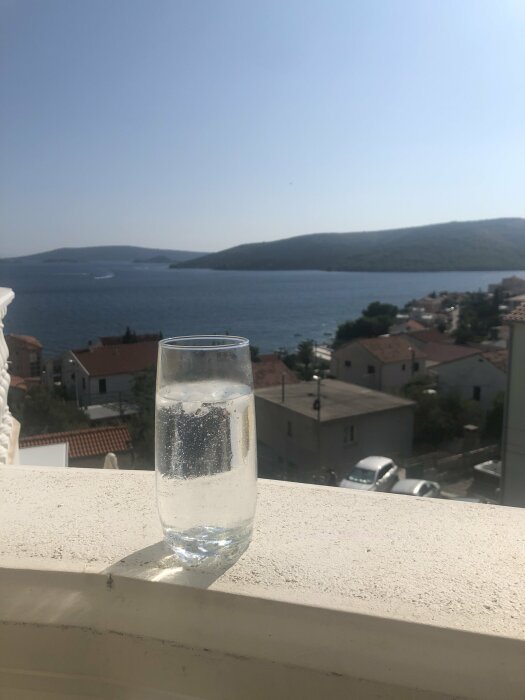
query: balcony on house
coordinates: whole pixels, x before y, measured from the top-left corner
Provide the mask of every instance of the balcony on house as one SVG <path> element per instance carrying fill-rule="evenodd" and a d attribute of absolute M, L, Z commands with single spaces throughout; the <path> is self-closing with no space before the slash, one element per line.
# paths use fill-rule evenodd
<path fill-rule="evenodd" d="M 18 699 L 99 697 L 172 699 L 353 698 L 367 700 L 523 699 L 525 688 L 525 509 L 356 492 L 323 486 L 260 480 L 254 539 L 249 549 L 230 570 L 193 575 L 178 569 L 164 547 L 154 497 L 154 473 L 146 471 L 14 466 L 16 434 L 6 408 L 6 374 L 2 374 L 0 421 L 8 438 L 0 471 L 0 697 Z M 12 295 L 1 291 L 0 308 L 3 316 Z M 3 373 L 7 362 L 2 336 L 0 342 Z"/>

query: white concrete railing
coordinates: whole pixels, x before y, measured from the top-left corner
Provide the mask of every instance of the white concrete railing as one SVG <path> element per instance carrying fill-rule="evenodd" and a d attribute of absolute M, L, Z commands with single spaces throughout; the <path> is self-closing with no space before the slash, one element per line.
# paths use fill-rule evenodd
<path fill-rule="evenodd" d="M 10 382 L 10 377 L 8 371 L 8 350 L 3 331 L 3 320 L 7 312 L 7 308 L 14 297 L 14 292 L 10 289 L 0 287 L 0 465 L 10 463 L 12 455 L 16 452 L 16 447 L 13 443 L 15 438 L 13 431 L 15 423 L 9 411 L 7 401 Z"/>
<path fill-rule="evenodd" d="M 229 571 L 191 575 L 176 568 L 163 547 L 154 498 L 154 476 L 152 472 L 6 467 L 0 474 L 0 698 L 99 698 L 271 699 L 442 700 L 448 699 L 523 700 L 525 690 L 525 510 L 382 494 L 356 493 L 344 489 L 260 480 L 254 542 Z"/>

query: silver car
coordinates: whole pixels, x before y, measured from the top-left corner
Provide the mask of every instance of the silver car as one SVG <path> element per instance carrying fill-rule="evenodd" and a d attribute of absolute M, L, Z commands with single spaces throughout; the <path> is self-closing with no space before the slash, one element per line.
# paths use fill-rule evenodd
<path fill-rule="evenodd" d="M 350 471 L 347 477 L 340 482 L 339 487 L 361 490 L 374 491 L 388 491 L 398 479 L 399 468 L 391 459 L 379 456 L 370 456 L 359 461 Z"/>
<path fill-rule="evenodd" d="M 401 479 L 392 488 L 391 493 L 422 497 L 439 498 L 441 494 L 441 490 L 440 486 L 437 482 L 415 479 Z"/>

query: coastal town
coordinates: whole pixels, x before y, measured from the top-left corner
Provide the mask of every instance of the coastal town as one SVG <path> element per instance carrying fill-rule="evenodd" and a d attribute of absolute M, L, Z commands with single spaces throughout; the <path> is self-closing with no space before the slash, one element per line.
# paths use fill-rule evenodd
<path fill-rule="evenodd" d="M 330 346 L 303 340 L 292 353 L 283 349 L 266 355 L 252 348 L 258 446 L 259 476 L 277 479 L 353 487 L 348 478 L 356 464 L 366 467 L 367 458 L 380 455 L 394 467 L 395 476 L 386 487 L 380 478 L 368 490 L 391 490 L 397 482 L 426 482 L 428 495 L 493 503 L 501 501 L 501 450 L 512 319 L 525 302 L 525 280 L 514 276 L 477 293 L 433 292 L 400 308 L 380 302 L 371 302 L 360 318 L 341 322 Z M 10 371 L 9 407 L 21 424 L 19 464 L 153 469 L 154 401 L 154 375 L 160 334 L 140 334 L 128 327 L 123 335 L 94 339 L 86 347 L 72 349 L 57 357 L 47 357 L 40 341 L 25 332 L 6 334 Z"/>

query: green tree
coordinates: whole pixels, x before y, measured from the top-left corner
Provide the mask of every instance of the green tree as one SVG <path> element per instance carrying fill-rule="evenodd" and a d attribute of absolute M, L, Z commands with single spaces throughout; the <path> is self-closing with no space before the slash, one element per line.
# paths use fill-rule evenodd
<path fill-rule="evenodd" d="M 136 343 L 137 341 L 137 336 L 135 331 L 133 330 L 128 326 L 126 326 L 126 329 L 124 334 L 122 337 L 122 342 L 123 344 L 127 344 Z"/>
<path fill-rule="evenodd" d="M 286 353 L 280 356 L 285 365 L 292 370 L 295 371 L 297 367 L 297 357 L 296 353 Z"/>
<path fill-rule="evenodd" d="M 347 321 L 339 325 L 336 331 L 334 346 L 359 338 L 365 338 L 376 337 L 387 333 L 392 323 L 391 317 L 379 316 L 371 317 L 363 316 L 353 321 Z"/>
<path fill-rule="evenodd" d="M 374 301 L 369 304 L 367 308 L 362 311 L 362 316 L 369 317 L 387 317 L 393 320 L 396 316 L 399 311 L 398 307 L 394 305 L 388 303 L 384 303 L 379 301 Z"/>
<path fill-rule="evenodd" d="M 463 425 L 469 424 L 482 425 L 481 409 L 477 403 L 462 399 L 457 392 L 441 393 L 435 389 L 434 380 L 427 375 L 416 379 L 405 386 L 403 392 L 407 398 L 413 399 L 416 403 L 414 422 L 414 442 L 437 449 L 445 441 L 463 435 Z"/>
<path fill-rule="evenodd" d="M 477 292 L 466 295 L 461 303 L 459 317 L 458 325 L 454 335 L 456 343 L 461 344 L 469 342 L 479 342 L 491 337 L 493 328 L 500 324 L 500 315 L 499 306 L 501 303 L 501 293 L 495 293 L 491 296 L 481 292 Z"/>
<path fill-rule="evenodd" d="M 363 338 L 376 337 L 388 333 L 390 326 L 394 323 L 396 315 L 398 312 L 398 307 L 391 304 L 374 301 L 369 304 L 367 308 L 363 310 L 362 316 L 354 320 L 348 320 L 340 324 L 337 329 L 334 342 L 334 346 L 359 338 Z"/>
<path fill-rule="evenodd" d="M 315 361 L 314 348 L 314 341 L 309 339 L 301 342 L 298 346 L 296 356 L 296 360 L 298 367 L 300 377 L 305 380 L 310 380 L 313 375 L 313 365 Z"/>
<path fill-rule="evenodd" d="M 79 428 L 89 427 L 89 421 L 85 414 L 78 408 L 74 402 L 67 401 L 60 392 L 41 385 L 37 385 L 32 387 L 23 399 L 17 402 L 11 402 L 10 406 L 13 416 L 21 423 L 21 437 L 56 432 L 61 432 Z"/>
<path fill-rule="evenodd" d="M 155 426 L 155 369 L 151 368 L 137 375 L 134 380 L 132 390 L 134 401 L 137 407 L 137 412 L 131 418 L 129 427 L 138 467 L 149 469 L 154 469 L 154 448 Z"/>

